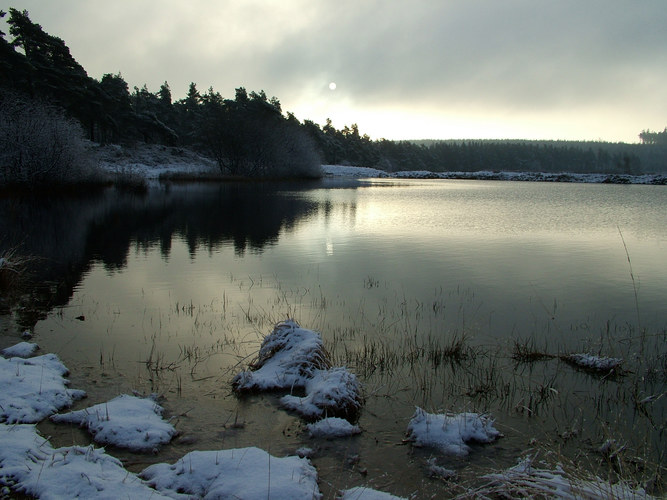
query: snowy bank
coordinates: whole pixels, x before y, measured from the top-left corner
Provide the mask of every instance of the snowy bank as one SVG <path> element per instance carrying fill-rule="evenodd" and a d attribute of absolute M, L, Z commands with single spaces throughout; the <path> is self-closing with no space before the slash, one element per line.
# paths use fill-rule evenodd
<path fill-rule="evenodd" d="M 72 423 L 77 424 L 86 429 L 92 434 L 95 442 L 103 444 L 107 444 L 140 452 L 156 452 L 160 446 L 169 442 L 178 432 L 172 425 L 161 418 L 164 409 L 152 398 L 143 398 L 127 395 L 120 395 L 112 400 L 80 410 L 51 416 L 51 420 L 58 423 Z"/>
<path fill-rule="evenodd" d="M 76 446 L 54 449 L 49 442 L 38 434 L 34 425 L 24 424 L 11 426 L 0 423 L 0 484 L 11 486 L 12 490 L 42 499 L 83 498 L 93 499 L 146 498 L 156 499 L 171 498 L 160 494 L 146 485 L 135 475 L 124 468 L 119 460 L 106 454 L 103 449 Z"/>
<path fill-rule="evenodd" d="M 413 442 L 415 446 L 424 446 L 436 448 L 443 453 L 462 457 L 468 455 L 470 448 L 466 443 L 472 442 L 483 443 L 490 443 L 503 435 L 493 427 L 493 420 L 488 416 L 475 413 L 443 414 L 434 414 L 425 412 L 422 408 L 417 408 L 409 423 L 407 433 L 407 440 Z"/>
<path fill-rule="evenodd" d="M 323 174 L 330 177 L 377 178 L 424 179 L 448 179 L 481 180 L 525 181 L 542 182 L 606 183 L 621 184 L 642 184 L 667 185 L 667 176 L 662 174 L 647 174 L 639 175 L 617 174 L 579 173 L 517 172 L 501 171 L 478 171 L 474 172 L 452 171 L 447 172 L 415 171 L 403 171 L 390 173 L 377 169 L 371 168 L 334 165 L 322 165 Z"/>
<path fill-rule="evenodd" d="M 384 171 L 378 169 L 366 167 L 360 167 L 340 165 L 322 165 L 322 171 L 325 176 L 336 177 L 370 178 L 375 178 L 390 177 L 391 175 Z"/>
<path fill-rule="evenodd" d="M 192 178 L 220 175 L 220 171 L 215 161 L 186 148 L 173 147 L 151 144 L 142 144 L 132 147 L 123 147 L 116 145 L 93 146 L 101 170 L 113 175 L 122 174 L 150 180 L 156 180 L 163 177 L 183 175 Z M 634 175 L 624 174 L 524 172 L 518 172 L 483 170 L 475 172 L 453 171 L 442 172 L 420 171 L 403 171 L 390 173 L 376 168 L 341 165 L 321 165 L 322 175 L 329 177 L 364 178 L 440 179 L 500 180 L 519 181 L 635 184 L 648 184 L 667 185 L 667 176 L 663 174 L 650 174 Z"/>
<path fill-rule="evenodd" d="M 86 396 L 84 391 L 67 388 L 69 381 L 64 377 L 68 374 L 68 370 L 55 354 L 46 354 L 28 359 L 13 357 L 9 359 L 0 358 L 0 409 L 0 422 L 15 423 L 36 423 L 63 408 L 71 406 L 73 402 Z"/>
<path fill-rule="evenodd" d="M 100 167 L 105 171 L 113 175 L 119 174 L 136 176 L 147 179 L 157 179 L 163 176 L 171 174 L 206 175 L 219 172 L 217 165 L 213 160 L 187 149 L 158 145 L 143 144 L 133 147 L 123 147 L 116 145 L 97 146 L 95 150 Z"/>

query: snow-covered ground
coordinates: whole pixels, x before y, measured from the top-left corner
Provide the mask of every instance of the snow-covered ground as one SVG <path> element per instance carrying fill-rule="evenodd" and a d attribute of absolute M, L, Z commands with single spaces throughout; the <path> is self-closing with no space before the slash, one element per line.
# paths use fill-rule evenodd
<path fill-rule="evenodd" d="M 124 174 L 152 180 L 158 179 L 161 175 L 176 174 L 203 175 L 220 173 L 217 164 L 212 160 L 187 149 L 156 145 L 145 144 L 134 147 L 123 147 L 116 145 L 95 146 L 94 151 L 97 157 L 99 165 L 103 171 L 112 174 Z"/>
<path fill-rule="evenodd" d="M 117 145 L 95 146 L 94 150 L 101 168 L 111 174 L 126 174 L 154 181 L 164 175 L 186 174 L 192 176 L 216 175 L 220 173 L 217 165 L 213 160 L 188 149 L 158 145 L 143 144 L 132 147 L 122 147 Z M 375 168 L 338 165 L 322 165 L 322 174 L 327 177 L 366 178 L 437 179 L 503 180 L 516 181 L 568 182 L 587 183 L 644 184 L 667 184 L 667 175 L 659 174 L 629 175 L 625 174 L 589 174 L 526 172 L 501 172 L 488 170 L 473 172 L 455 172 L 405 171 L 389 173 Z"/>
<path fill-rule="evenodd" d="M 378 169 L 335 165 L 322 165 L 324 175 L 332 177 L 379 178 L 420 179 L 453 179 L 486 180 L 553 182 L 598 183 L 633 184 L 656 184 L 663 185 L 667 184 L 667 176 L 659 174 L 629 175 L 625 174 L 597 174 L 522 172 L 498 172 L 494 171 L 456 172 L 404 171 L 388 173 Z"/>

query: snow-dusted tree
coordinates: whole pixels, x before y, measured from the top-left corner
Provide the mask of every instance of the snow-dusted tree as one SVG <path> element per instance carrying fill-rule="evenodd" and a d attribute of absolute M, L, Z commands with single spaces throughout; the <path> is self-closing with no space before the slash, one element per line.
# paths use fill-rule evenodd
<path fill-rule="evenodd" d="M 212 90 L 204 96 L 202 119 L 198 132 L 203 150 L 217 161 L 221 172 L 233 175 L 264 178 L 303 177 L 321 177 L 320 159 L 312 140 L 292 114 L 286 118 L 282 115 L 279 101 L 275 98 L 268 99 L 264 91 L 247 93 L 242 87 L 236 90 L 236 100 L 223 100 L 217 95 L 213 98 Z"/>
<path fill-rule="evenodd" d="M 60 109 L 40 101 L 5 91 L 0 91 L 0 186 L 10 186 L 31 187 L 93 181 L 96 170 L 93 165 L 80 125 L 75 121 L 66 117 Z"/>

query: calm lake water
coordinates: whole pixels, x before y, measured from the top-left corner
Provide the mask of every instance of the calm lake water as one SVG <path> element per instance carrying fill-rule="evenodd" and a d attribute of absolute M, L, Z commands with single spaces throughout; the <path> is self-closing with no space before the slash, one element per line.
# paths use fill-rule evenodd
<path fill-rule="evenodd" d="M 71 370 L 72 386 L 89 392 L 85 407 L 131 390 L 160 393 L 182 436 L 155 457 L 117 453 L 134 471 L 157 461 L 174 461 L 189 450 L 258 446 L 280 456 L 305 445 L 313 448 L 323 493 L 331 497 L 337 488 L 365 484 L 400 495 L 446 496 L 457 493 L 486 471 L 512 465 L 530 449 L 558 450 L 595 469 L 601 461 L 595 450 L 608 438 L 616 438 L 654 464 L 665 464 L 665 397 L 638 410 L 639 399 L 664 392 L 667 367 L 667 189 L 661 186 L 535 183 L 435 180 L 330 180 L 309 184 L 162 185 L 143 196 L 109 191 L 99 195 L 68 200 L 3 200 L 2 243 L 43 258 L 36 265 L 43 286 L 32 293 L 31 307 L 13 314 L 18 325 L 31 328 L 43 352 L 56 352 Z M 364 432 L 358 437 L 334 441 L 309 440 L 303 422 L 279 408 L 276 394 L 237 398 L 231 394 L 230 378 L 247 365 L 274 324 L 288 316 L 321 333 L 335 362 L 357 373 L 365 387 L 366 405 L 359 422 Z M 476 446 L 468 458 L 456 459 L 401 443 L 416 405 L 431 411 L 490 411 L 505 436 L 495 444 Z M 529 363 L 513 360 L 520 345 L 554 356 L 579 352 L 623 358 L 631 374 L 610 379 L 579 371 L 555 357 Z M 87 441 L 77 430 L 42 423 L 43 430 L 61 445 Z M 460 472 L 454 484 L 427 477 L 427 458 Z M 16 340 L 7 330 L 2 337 L 3 346 Z"/>

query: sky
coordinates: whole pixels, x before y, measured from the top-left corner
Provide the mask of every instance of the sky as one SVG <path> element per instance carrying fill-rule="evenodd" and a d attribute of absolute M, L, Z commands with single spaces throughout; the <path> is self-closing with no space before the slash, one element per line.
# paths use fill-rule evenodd
<path fill-rule="evenodd" d="M 323 125 L 328 117 L 337 128 L 357 123 L 361 133 L 376 139 L 522 139 L 589 140 L 637 142 L 641 130 L 663 131 L 667 123 L 667 0 L 308 0 L 113 0 L 0 0 L 0 9 L 22 8 L 48 33 L 62 38 L 90 76 L 99 79 L 106 73 L 121 73 L 131 88 L 145 85 L 154 92 L 167 80 L 175 100 L 184 97 L 191 81 L 202 93 L 210 87 L 231 99 L 237 86 L 278 97 L 284 110 Z"/>

